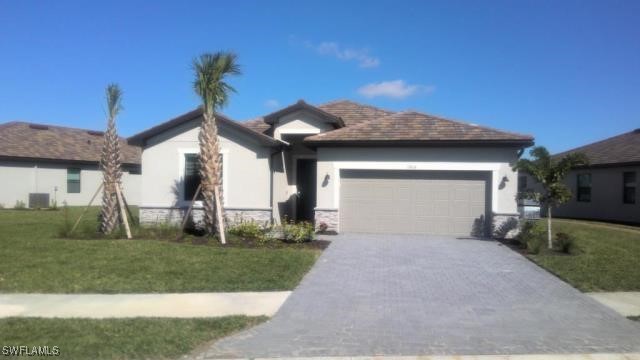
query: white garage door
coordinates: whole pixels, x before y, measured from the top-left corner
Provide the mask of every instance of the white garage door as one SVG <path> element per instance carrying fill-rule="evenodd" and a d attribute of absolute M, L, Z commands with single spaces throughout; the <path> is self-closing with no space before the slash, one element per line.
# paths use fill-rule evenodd
<path fill-rule="evenodd" d="M 484 172 L 401 171 L 342 170 L 340 188 L 340 229 L 345 232 L 396 233 L 471 236 L 484 236 L 486 229 L 486 219 L 488 200 L 488 185 L 489 174 Z"/>

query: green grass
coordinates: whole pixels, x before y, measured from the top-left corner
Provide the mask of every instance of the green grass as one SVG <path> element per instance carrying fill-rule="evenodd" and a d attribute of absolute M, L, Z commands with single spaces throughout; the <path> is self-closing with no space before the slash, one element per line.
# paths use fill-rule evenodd
<path fill-rule="evenodd" d="M 32 211 L 0 210 L 0 247 L 3 255 L 0 264 L 0 292 L 83 293 L 199 292 L 212 291 L 253 291 L 286 290 L 294 288 L 314 263 L 320 251 L 302 246 L 286 246 L 279 248 L 257 248 L 223 247 L 215 244 L 195 245 L 189 242 L 181 243 L 157 240 L 88 240 L 62 239 L 57 236 L 64 221 L 64 211 Z M 84 218 L 81 228 L 96 228 L 97 209 L 93 208 Z M 69 218 L 73 223 L 80 212 L 81 208 L 69 208 Z"/>
<path fill-rule="evenodd" d="M 554 252 L 544 251 L 537 255 L 527 255 L 530 259 L 582 291 L 588 292 L 601 291 L 640 291 L 640 228 L 612 224 L 571 220 L 554 220 L 552 227 L 553 233 L 564 232 L 573 236 L 580 250 L 577 255 L 565 255 Z M 546 220 L 542 220 L 542 225 L 546 226 Z"/>
<path fill-rule="evenodd" d="M 69 359 L 170 359 L 179 357 L 206 343 L 265 321 L 265 317 L 232 316 L 212 319 L 164 319 L 156 318 L 110 319 L 97 320 L 87 319 L 0 318 L 0 332 L 1 346 L 48 346 L 51 350 L 55 345 L 59 348 L 60 356 L 55 358 Z"/>

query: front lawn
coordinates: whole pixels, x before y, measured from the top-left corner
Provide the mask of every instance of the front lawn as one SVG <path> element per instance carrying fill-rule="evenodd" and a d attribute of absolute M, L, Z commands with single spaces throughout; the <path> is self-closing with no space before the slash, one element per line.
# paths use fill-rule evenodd
<path fill-rule="evenodd" d="M 290 245 L 274 248 L 246 248 L 231 246 L 223 247 L 215 244 L 195 245 L 189 242 L 180 243 L 166 240 L 80 240 L 62 239 L 57 236 L 64 221 L 64 211 L 0 210 L 0 247 L 2 254 L 0 265 L 0 292 L 83 293 L 201 292 L 290 290 L 294 288 L 314 263 L 320 251 L 310 246 L 300 245 Z M 81 228 L 95 228 L 98 209 L 94 207 L 84 218 Z M 69 208 L 69 217 L 73 223 L 80 212 L 81 208 Z"/>
<path fill-rule="evenodd" d="M 537 255 L 527 255 L 530 259 L 582 291 L 588 292 L 601 291 L 640 291 L 640 228 L 602 223 L 572 220 L 554 220 L 552 225 L 553 233 L 563 232 L 573 236 L 580 250 L 576 255 L 566 255 L 555 252 L 543 251 Z M 546 226 L 546 220 L 541 220 L 541 225 Z"/>
<path fill-rule="evenodd" d="M 119 319 L 56 319 L 34 318 L 12 318 L 0 319 L 0 337 L 4 351 L 11 351 L 5 347 L 27 346 L 30 353 L 34 346 L 49 346 L 49 351 L 53 351 L 54 346 L 58 346 L 60 359 L 172 359 L 188 353 L 195 348 L 211 341 L 258 324 L 267 319 L 263 317 L 231 316 L 211 319 L 171 319 L 149 318 Z"/>

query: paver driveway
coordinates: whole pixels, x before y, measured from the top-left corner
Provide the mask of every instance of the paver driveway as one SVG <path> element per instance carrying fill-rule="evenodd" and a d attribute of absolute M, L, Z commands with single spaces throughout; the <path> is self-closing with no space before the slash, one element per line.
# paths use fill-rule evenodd
<path fill-rule="evenodd" d="M 484 354 L 628 352 L 640 351 L 640 326 L 596 302 L 497 242 L 480 240 L 417 236 L 348 234 L 337 237 L 279 311 L 269 322 L 222 340 L 195 358 L 390 355 Z"/>

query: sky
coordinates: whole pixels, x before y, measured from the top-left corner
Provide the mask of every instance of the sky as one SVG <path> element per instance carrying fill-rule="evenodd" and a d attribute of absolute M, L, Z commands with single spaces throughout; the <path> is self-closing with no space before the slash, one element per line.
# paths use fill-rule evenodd
<path fill-rule="evenodd" d="M 640 128 L 640 1 L 571 1 L 567 0 L 447 1 L 209 1 L 65 1 L 0 0 L 0 123 L 17 120 L 93 129 L 106 127 L 104 90 L 108 83 L 118 83 L 124 91 L 124 109 L 117 122 L 121 136 L 129 136 L 195 108 L 200 103 L 193 90 L 192 59 L 205 52 L 230 51 L 237 53 L 243 73 L 228 80 L 237 89 L 221 112 L 239 121 L 267 114 L 301 99 L 316 104 L 343 98 L 392 110 L 415 110 L 511 131 L 535 135 L 536 143 L 556 152 Z"/>

